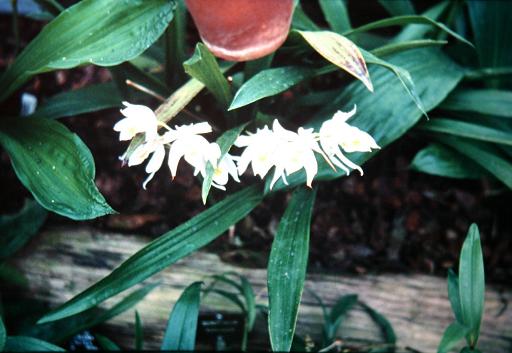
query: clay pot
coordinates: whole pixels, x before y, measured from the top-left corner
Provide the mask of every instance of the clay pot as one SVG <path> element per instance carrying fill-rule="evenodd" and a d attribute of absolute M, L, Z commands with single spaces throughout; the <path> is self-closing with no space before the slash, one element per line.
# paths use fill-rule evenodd
<path fill-rule="evenodd" d="M 293 0 L 185 0 L 186 4 L 197 27 L 202 40 L 211 52 L 216 56 L 229 61 L 242 61 L 253 60 L 264 56 L 276 50 L 286 39 L 290 26 L 293 9 Z"/>

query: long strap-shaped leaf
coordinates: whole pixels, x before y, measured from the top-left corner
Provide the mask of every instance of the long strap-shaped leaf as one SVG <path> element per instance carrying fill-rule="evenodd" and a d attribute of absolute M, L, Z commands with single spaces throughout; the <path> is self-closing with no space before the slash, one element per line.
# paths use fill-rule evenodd
<path fill-rule="evenodd" d="M 201 286 L 202 282 L 194 282 L 184 290 L 180 297 L 174 306 L 169 318 L 161 349 L 161 350 L 184 351 L 190 351 L 194 350 L 195 346 L 200 299 Z"/>
<path fill-rule="evenodd" d="M 270 341 L 274 351 L 289 351 L 291 347 L 295 329 L 299 306 L 303 290 L 308 258 L 311 215 L 315 198 L 316 191 L 301 187 L 294 192 L 289 204 L 280 222 L 278 230 L 272 245 L 268 266 L 269 324 Z"/>
<path fill-rule="evenodd" d="M 43 317 L 39 323 L 56 320 L 80 312 L 96 305 L 153 275 L 212 241 L 234 224 L 247 215 L 252 209 L 258 205 L 262 198 L 262 192 L 254 185 L 244 189 L 232 195 L 191 219 L 153 241 L 132 256 L 105 278 L 69 301 L 56 310 Z"/>
<path fill-rule="evenodd" d="M 52 70 L 71 68 L 86 63 L 90 63 L 102 66 L 112 66 L 136 57 L 156 41 L 172 18 L 174 3 L 167 0 L 139 1 L 135 0 L 128 0 L 121 2 L 114 0 L 84 0 L 65 10 L 54 20 L 50 22 L 36 38 L 29 44 L 12 65 L 0 79 L 0 102 L 35 74 Z"/>

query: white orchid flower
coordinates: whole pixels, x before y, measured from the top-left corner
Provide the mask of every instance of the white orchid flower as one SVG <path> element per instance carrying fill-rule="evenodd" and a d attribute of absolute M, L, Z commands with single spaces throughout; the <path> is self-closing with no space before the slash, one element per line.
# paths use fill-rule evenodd
<path fill-rule="evenodd" d="M 240 135 L 233 144 L 238 147 L 245 147 L 245 148 L 238 160 L 237 166 L 239 175 L 242 175 L 247 169 L 250 163 L 252 168 L 254 175 L 259 176 L 263 179 L 270 169 L 274 166 L 276 150 L 278 149 L 280 142 L 275 134 L 266 126 L 263 128 L 257 130 L 254 134 Z"/>
<path fill-rule="evenodd" d="M 158 129 L 159 123 L 157 118 L 153 111 L 149 107 L 142 105 L 135 105 L 127 102 L 122 102 L 125 108 L 120 111 L 125 117 L 125 118 L 117 122 L 114 126 L 114 130 L 120 133 L 119 140 L 122 141 L 130 140 L 138 133 L 146 133 L 146 140 L 150 140 L 154 138 L 158 135 Z"/>
<path fill-rule="evenodd" d="M 276 152 L 275 169 L 274 175 L 270 185 L 271 190 L 280 177 L 286 185 L 287 183 L 286 177 L 304 168 L 306 174 L 307 184 L 310 188 L 314 177 L 318 171 L 317 161 L 314 152 L 323 154 L 317 142 L 318 138 L 317 134 L 313 132 L 313 129 L 305 129 L 300 127 L 297 133 L 284 129 L 277 120 L 274 120 L 273 127 L 273 131 L 281 142 Z"/>
<path fill-rule="evenodd" d="M 164 141 L 161 136 L 149 141 L 146 141 L 136 148 L 130 156 L 128 160 L 128 166 L 140 165 L 151 155 L 152 155 L 145 169 L 146 173 L 150 174 L 147 178 L 143 183 L 143 187 L 145 190 L 149 181 L 153 178 L 156 173 L 161 167 L 163 163 L 165 156 L 165 152 Z"/>
<path fill-rule="evenodd" d="M 238 175 L 238 171 L 237 167 L 235 163 L 235 157 L 227 153 L 219 160 L 216 168 L 214 170 L 212 181 L 212 186 L 222 190 L 226 190 L 225 186 L 229 180 L 230 175 L 236 182 L 240 182 Z"/>
<path fill-rule="evenodd" d="M 211 143 L 199 134 L 211 132 L 213 128 L 206 122 L 201 123 L 179 126 L 174 130 L 170 130 L 163 135 L 164 140 L 168 143 L 172 142 L 169 153 L 168 164 L 173 179 L 176 174 L 178 164 L 182 157 L 192 166 L 195 168 L 195 173 L 201 172 L 204 176 L 207 162 L 210 162 L 215 169 L 217 166 L 217 162 L 221 154 L 220 147 L 215 143 Z"/>
<path fill-rule="evenodd" d="M 325 153 L 333 164 L 345 171 L 347 175 L 351 172 L 348 167 L 358 170 L 362 176 L 363 172 L 361 167 L 351 161 L 342 153 L 341 149 L 347 153 L 356 152 L 370 152 L 374 149 L 380 148 L 372 137 L 367 133 L 354 126 L 349 125 L 346 121 L 356 113 L 356 105 L 351 111 L 346 113 L 339 111 L 333 115 L 331 119 L 325 121 L 321 126 L 319 134 L 320 144 Z"/>

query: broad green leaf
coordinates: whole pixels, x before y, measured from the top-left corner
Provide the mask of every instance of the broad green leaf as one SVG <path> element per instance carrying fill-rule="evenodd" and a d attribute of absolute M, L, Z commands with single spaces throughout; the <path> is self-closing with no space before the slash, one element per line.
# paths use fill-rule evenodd
<path fill-rule="evenodd" d="M 137 310 L 135 310 L 135 350 L 138 351 L 142 351 L 144 342 L 143 333 L 142 323 L 140 317 L 140 316 Z"/>
<path fill-rule="evenodd" d="M 204 44 L 198 43 L 195 49 L 194 55 L 189 59 L 183 63 L 184 68 L 186 73 L 203 83 L 207 88 L 215 97 L 219 101 L 223 107 L 228 107 L 232 97 L 229 85 L 220 68 L 214 56 L 210 52 Z"/>
<path fill-rule="evenodd" d="M 400 66 L 395 65 L 381 59 L 369 52 L 362 50 L 365 60 L 369 63 L 381 66 L 393 72 L 400 82 L 410 97 L 414 102 L 418 108 L 424 115 L 428 117 L 425 108 L 421 99 L 417 92 L 414 82 L 410 74 L 407 70 Z"/>
<path fill-rule="evenodd" d="M 274 53 L 271 53 L 261 58 L 253 60 L 247 61 L 244 66 L 244 80 L 247 81 L 253 77 L 255 75 L 260 72 L 269 68 L 271 64 L 274 57 Z"/>
<path fill-rule="evenodd" d="M 512 31 L 512 23 L 510 20 L 510 3 L 506 1 L 498 1 L 494 0 L 480 1 L 471 0 L 467 2 L 468 6 L 470 20 L 474 36 L 476 47 L 480 62 L 483 67 L 497 67 L 510 65 L 512 62 L 512 50 L 510 47 L 510 34 Z"/>
<path fill-rule="evenodd" d="M 300 186 L 293 194 L 291 199 L 281 220 L 273 242 L 268 264 L 267 280 L 269 303 L 269 315 L 268 319 L 270 339 L 273 351 L 289 351 L 291 347 L 306 274 L 309 248 L 310 223 L 316 191 Z"/>
<path fill-rule="evenodd" d="M 27 243 L 29 239 L 37 233 L 39 229 L 45 221 L 48 213 L 36 202 L 31 200 L 25 200 L 25 203 L 22 209 L 17 213 L 13 215 L 8 215 L 0 216 L 0 259 L 4 259 L 13 254 Z"/>
<path fill-rule="evenodd" d="M 419 151 L 416 155 L 411 163 L 411 169 L 419 172 L 446 177 L 455 178 L 470 178 L 474 179 L 482 177 L 485 174 L 479 166 L 472 161 L 448 147 L 441 144 L 434 143 Z"/>
<path fill-rule="evenodd" d="M 394 330 L 391 324 L 387 318 L 371 307 L 364 303 L 360 303 L 364 309 L 377 324 L 378 324 L 382 331 L 385 339 L 385 342 L 395 346 L 397 338 Z"/>
<path fill-rule="evenodd" d="M 358 47 L 354 43 L 338 33 L 327 31 L 300 31 L 299 29 L 298 33 L 305 39 L 308 44 L 327 60 L 337 66 L 344 70 L 359 80 L 373 93 L 373 85 L 362 54 Z"/>
<path fill-rule="evenodd" d="M 0 127 L 0 142 L 9 155 L 16 174 L 25 187 L 27 187 L 37 201 L 45 208 L 61 215 L 77 220 L 91 219 L 114 212 L 100 193 L 94 183 L 95 171 L 94 161 L 90 151 L 77 135 L 72 133 L 62 124 L 54 120 L 37 118 L 29 119 L 16 118 L 14 119 L 4 119 Z"/>
<path fill-rule="evenodd" d="M 319 0 L 319 4 L 326 20 L 330 27 L 333 31 L 338 33 L 342 33 L 351 29 L 351 25 L 346 5 L 344 0 Z"/>
<path fill-rule="evenodd" d="M 426 131 L 443 133 L 467 138 L 477 140 L 494 143 L 508 145 L 512 145 L 512 132 L 509 132 L 477 124 L 452 119 L 436 118 L 420 124 L 418 128 Z"/>
<path fill-rule="evenodd" d="M 219 146 L 221 150 L 221 154 L 219 160 L 220 161 L 223 157 L 230 149 L 237 138 L 243 130 L 247 125 L 247 123 L 231 129 L 225 132 L 218 138 L 216 142 Z M 203 181 L 202 188 L 202 199 L 204 204 L 206 204 L 206 200 L 212 185 L 214 175 L 215 171 L 211 163 L 208 163 L 206 167 L 206 175 Z"/>
<path fill-rule="evenodd" d="M 448 43 L 447 41 L 441 40 L 421 39 L 417 39 L 419 40 L 414 40 L 395 43 L 391 43 L 372 50 L 372 54 L 376 56 L 384 56 L 396 53 L 403 51 L 408 50 L 425 47 L 436 46 L 442 46 Z"/>
<path fill-rule="evenodd" d="M 22 336 L 8 336 L 3 350 L 10 352 L 35 352 L 48 351 L 63 352 L 66 351 L 62 348 L 47 342 L 35 338 Z"/>
<path fill-rule="evenodd" d="M 488 171 L 510 188 L 512 188 L 512 175 L 509 170 L 512 170 L 512 163 L 504 157 L 496 146 L 489 144 L 446 135 L 439 134 L 435 136 L 436 139 L 445 144 L 451 147 L 463 155 L 464 155 L 478 164 L 484 169 Z"/>
<path fill-rule="evenodd" d="M 48 341 L 60 343 L 82 331 L 100 324 L 109 320 L 119 315 L 137 304 L 159 284 L 157 283 L 144 286 L 134 291 L 107 310 L 103 309 L 93 308 L 70 317 L 65 318 L 61 320 L 33 326 L 23 331 L 23 335 L 33 336 Z"/>
<path fill-rule="evenodd" d="M 497 90 L 491 89 L 464 89 L 460 90 L 456 90 L 450 94 L 444 102 L 439 107 L 446 110 L 461 111 L 470 111 L 482 114 L 498 116 L 508 118 L 512 118 L 512 91 Z"/>
<path fill-rule="evenodd" d="M 448 353 L 469 333 L 470 329 L 469 329 L 458 322 L 453 322 L 447 327 L 439 344 L 437 352 L 440 353 Z"/>
<path fill-rule="evenodd" d="M 460 300 L 459 281 L 457 276 L 452 269 L 449 269 L 447 282 L 448 286 L 448 296 L 450 301 L 451 307 L 457 322 L 463 324 L 462 310 Z"/>
<path fill-rule="evenodd" d="M 3 352 L 6 341 L 7 336 L 6 335 L 6 331 L 1 315 L 0 317 L 0 352 Z"/>
<path fill-rule="evenodd" d="M 84 0 L 65 10 L 54 20 L 49 23 L 33 41 L 23 51 L 0 79 L 0 87 L 4 87 L 0 95 L 0 102 L 34 75 L 40 73 L 58 69 L 66 69 L 89 63 L 101 66 L 112 66 L 131 59 L 137 56 L 150 46 L 163 32 L 172 17 L 174 5 L 173 1 L 161 0 L 148 1 L 128 0 L 120 4 L 118 0 Z"/>
<path fill-rule="evenodd" d="M 261 71 L 243 84 L 236 93 L 228 110 L 233 110 L 242 107 L 266 97 L 269 97 L 280 93 L 301 82 L 314 76 L 317 71 L 311 68 L 296 66 L 287 66 L 285 67 L 273 68 Z"/>
<path fill-rule="evenodd" d="M 102 350 L 109 351 L 119 351 L 121 350 L 119 346 L 107 337 L 96 333 L 94 336 L 99 345 Z"/>
<path fill-rule="evenodd" d="M 85 113 L 92 112 L 104 109 L 120 107 L 122 99 L 116 87 L 111 83 L 105 83 L 87 86 L 83 88 L 58 94 L 48 99 L 41 105 L 37 109 L 30 117 L 36 117 L 57 119 L 57 118 L 73 116 Z"/>
<path fill-rule="evenodd" d="M 485 286 L 485 282 L 483 258 L 478 227 L 476 224 L 472 224 L 469 230 L 461 251 L 459 266 L 459 283 L 461 310 L 464 325 L 470 329 L 467 339 L 470 346 L 475 347 L 478 339 L 484 306 Z"/>
<path fill-rule="evenodd" d="M 75 314 L 88 309 L 136 284 L 137 284 L 214 240 L 231 226 L 243 218 L 255 207 L 259 204 L 262 198 L 262 193 L 255 185 L 244 189 L 227 197 L 223 200 L 184 223 L 151 242 L 128 259 L 110 274 L 100 281 L 41 319 L 40 323 L 52 321 Z"/>
<path fill-rule="evenodd" d="M 161 350 L 184 351 L 193 351 L 195 348 L 195 344 L 198 318 L 200 301 L 201 282 L 194 282 L 184 290 L 177 302 L 175 304 L 169 318 L 163 340 Z"/>
<path fill-rule="evenodd" d="M 379 0 L 378 2 L 393 16 L 411 15 L 415 15 L 415 10 L 413 4 L 408 0 L 398 0 L 400 1 L 392 0 Z"/>
<path fill-rule="evenodd" d="M 442 23 L 435 21 L 430 18 L 425 16 L 413 15 L 407 15 L 405 16 L 398 16 L 377 21 L 367 24 L 344 33 L 343 34 L 347 36 L 375 29 L 386 27 L 399 25 L 416 24 L 424 24 L 431 25 L 442 30 L 458 40 L 472 47 L 473 47 L 473 44 L 455 32 L 450 29 Z"/>
<path fill-rule="evenodd" d="M 348 294 L 350 295 L 345 295 L 339 298 L 332 308 L 328 317 L 328 322 L 325 327 L 326 331 L 325 333 L 326 341 L 330 343 L 335 339 L 338 329 L 347 313 L 357 304 L 358 299 L 358 295 L 352 294 Z"/>
<path fill-rule="evenodd" d="M 383 148 L 400 137 L 419 121 L 422 113 L 408 96 L 408 94 L 387 69 L 378 67 L 371 67 L 370 70 L 377 94 L 370 95 L 362 86 L 355 82 L 347 86 L 340 95 L 317 113 L 309 127 L 319 128 L 323 121 L 330 118 L 338 110 L 349 111 L 356 103 L 358 112 L 350 119 L 349 123 L 371 134 L 377 142 Z M 416 89 L 427 111 L 432 109 L 438 105 L 458 83 L 463 78 L 463 70 L 439 51 L 425 48 L 407 51 L 388 57 L 389 63 L 403 68 L 407 70 L 416 83 Z M 342 171 L 333 171 L 327 164 L 319 160 L 319 170 L 316 180 L 329 180 L 341 177 L 346 174 Z M 278 181 L 274 187 L 274 191 L 287 187 L 303 184 L 306 176 L 300 171 L 287 177 L 290 186 Z M 361 165 L 376 153 L 351 153 L 346 156 L 356 163 Z M 420 59 L 426 57 L 430 60 Z"/>

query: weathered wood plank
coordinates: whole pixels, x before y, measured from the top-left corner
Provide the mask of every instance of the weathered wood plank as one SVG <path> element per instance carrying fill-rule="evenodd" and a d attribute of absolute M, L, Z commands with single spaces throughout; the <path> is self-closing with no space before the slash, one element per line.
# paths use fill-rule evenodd
<path fill-rule="evenodd" d="M 425 275 L 378 275 L 350 276 L 309 274 L 305 286 L 314 291 L 330 306 L 343 294 L 358 293 L 360 299 L 386 316 L 392 324 L 397 334 L 399 347 L 411 347 L 422 352 L 435 352 L 444 329 L 453 319 L 447 295 L 446 279 Z M 148 239 L 137 236 L 100 232 L 93 229 L 78 229 L 60 228 L 47 231 L 40 235 L 18 259 L 16 265 L 29 279 L 31 296 L 55 306 L 59 305 L 108 274 L 115 266 L 144 246 Z M 196 252 L 152 278 L 151 281 L 161 281 L 161 285 L 142 302 L 137 307 L 144 323 L 146 342 L 145 348 L 158 349 L 160 344 L 170 310 L 184 288 L 193 281 L 204 280 L 207 276 L 227 271 L 236 271 L 249 279 L 258 297 L 257 302 L 266 304 L 266 269 L 246 269 L 222 262 L 217 255 L 204 252 Z M 488 352 L 507 353 L 512 350 L 512 309 L 507 308 L 498 316 L 505 303 L 512 300 L 512 288 L 501 289 L 488 286 L 484 319 L 480 341 L 481 350 Z M 345 320 L 339 332 L 340 338 L 349 339 L 376 340 L 381 334 L 379 329 L 361 309 L 355 309 Z M 317 302 L 306 289 L 299 314 L 298 333 L 303 336 L 307 334 L 315 338 L 321 334 L 322 314 Z M 133 312 L 128 312 L 112 320 L 105 326 L 113 334 L 112 338 L 128 347 L 133 347 Z M 237 311 L 235 307 L 211 295 L 203 307 L 215 310 Z M 266 340 L 264 323 L 262 319 L 251 339 L 261 342 Z"/>

